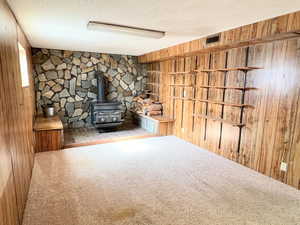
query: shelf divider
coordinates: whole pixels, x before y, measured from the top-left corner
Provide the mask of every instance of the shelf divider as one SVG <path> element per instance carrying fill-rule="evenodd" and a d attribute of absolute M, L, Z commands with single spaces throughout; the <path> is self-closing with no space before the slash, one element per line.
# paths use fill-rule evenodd
<path fill-rule="evenodd" d="M 246 125 L 242 123 L 238 123 L 234 122 L 219 118 L 206 115 L 200 114 L 195 114 L 192 116 L 197 117 L 199 117 L 215 121 L 223 122 L 224 123 L 231 124 L 232 126 L 241 127 L 245 126 Z"/>
<path fill-rule="evenodd" d="M 245 104 L 231 103 L 215 101 L 203 99 L 186 98 L 179 97 L 169 96 L 170 98 L 184 100 L 193 101 L 197 101 L 207 103 L 223 105 L 228 106 L 237 107 L 241 107 L 254 108 L 254 106 L 252 105 Z"/>

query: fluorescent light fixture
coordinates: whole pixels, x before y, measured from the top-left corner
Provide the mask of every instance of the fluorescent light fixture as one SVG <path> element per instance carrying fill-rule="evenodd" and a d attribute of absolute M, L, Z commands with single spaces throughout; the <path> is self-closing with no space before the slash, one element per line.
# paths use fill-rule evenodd
<path fill-rule="evenodd" d="M 110 31 L 120 33 L 125 33 L 131 35 L 139 36 L 144 37 L 159 39 L 165 36 L 165 32 L 161 31 L 147 29 L 135 27 L 126 26 L 122 25 L 112 24 L 95 21 L 89 21 L 87 27 L 89 30 L 102 31 Z"/>

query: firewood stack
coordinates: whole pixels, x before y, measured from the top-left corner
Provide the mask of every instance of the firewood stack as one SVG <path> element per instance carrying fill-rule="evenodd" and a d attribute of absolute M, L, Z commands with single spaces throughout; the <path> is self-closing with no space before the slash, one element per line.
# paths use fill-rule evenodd
<path fill-rule="evenodd" d="M 145 115 L 152 116 L 162 115 L 162 105 L 160 102 L 156 102 L 149 98 L 148 98 L 146 94 L 145 95 L 141 95 L 134 98 L 133 101 L 133 111 L 139 114 L 141 114 Z"/>

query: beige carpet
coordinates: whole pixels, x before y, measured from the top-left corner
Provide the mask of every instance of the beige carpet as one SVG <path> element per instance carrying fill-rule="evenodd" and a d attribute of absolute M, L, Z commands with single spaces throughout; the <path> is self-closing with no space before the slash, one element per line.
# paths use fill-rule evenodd
<path fill-rule="evenodd" d="M 156 137 L 101 145 L 91 146 L 57 152 L 40 153 L 36 157 L 28 203 L 25 212 L 23 225 L 300 225 L 300 192 L 293 188 L 208 152 L 175 137 Z"/>
<path fill-rule="evenodd" d="M 91 142 L 96 141 L 109 139 L 113 139 L 125 137 L 141 136 L 146 135 L 150 135 L 151 133 L 142 128 L 135 126 L 137 125 L 131 124 L 125 124 L 115 129 L 117 130 L 103 132 L 99 132 L 99 130 L 95 128 L 84 128 L 68 129 L 64 130 L 64 144 L 67 145 L 74 144 Z"/>

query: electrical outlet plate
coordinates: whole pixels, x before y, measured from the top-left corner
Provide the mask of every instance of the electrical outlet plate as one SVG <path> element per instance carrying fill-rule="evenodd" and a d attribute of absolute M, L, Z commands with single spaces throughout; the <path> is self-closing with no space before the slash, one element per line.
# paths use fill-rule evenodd
<path fill-rule="evenodd" d="M 287 163 L 283 162 L 281 162 L 280 167 L 280 171 L 288 172 L 287 171 Z"/>

